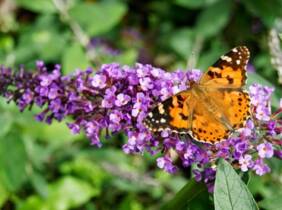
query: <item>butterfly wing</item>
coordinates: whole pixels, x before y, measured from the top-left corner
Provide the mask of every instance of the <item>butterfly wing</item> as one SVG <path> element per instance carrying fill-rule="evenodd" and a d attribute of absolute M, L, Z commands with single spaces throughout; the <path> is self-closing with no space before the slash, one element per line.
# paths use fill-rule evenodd
<path fill-rule="evenodd" d="M 203 142 L 206 143 L 214 144 L 228 138 L 232 130 L 221 121 L 219 120 L 223 117 L 219 115 L 221 114 L 219 113 L 215 113 L 209 112 L 204 104 L 200 101 L 198 101 L 193 111 L 193 116 L 191 130 L 191 136 L 197 141 Z"/>
<path fill-rule="evenodd" d="M 205 92 L 205 97 L 209 98 L 210 102 L 205 104 L 203 101 L 199 100 L 193 111 L 192 130 L 192 135 L 196 140 L 213 144 L 225 139 L 236 129 L 243 127 L 250 114 L 250 101 L 248 93 L 242 89 L 246 82 L 246 66 L 249 59 L 249 50 L 243 46 L 234 48 L 226 54 L 220 57 L 220 59 L 212 65 L 200 80 L 199 85 Z M 215 105 L 214 111 L 208 111 L 207 107 Z"/>
<path fill-rule="evenodd" d="M 227 89 L 223 90 L 219 90 L 207 93 L 213 98 L 213 99 L 218 106 L 221 107 L 221 111 L 227 119 L 229 124 L 234 130 L 243 127 L 246 121 L 250 116 L 250 99 L 249 95 L 247 91 L 238 89 L 239 90 L 233 89 Z"/>
<path fill-rule="evenodd" d="M 188 133 L 191 127 L 191 114 L 193 107 L 192 93 L 189 90 L 187 91 L 183 91 L 171 97 L 160 103 L 154 108 L 148 114 L 144 121 L 145 126 L 151 131 L 155 132 L 159 131 L 168 130 L 179 133 Z"/>
<path fill-rule="evenodd" d="M 248 62 L 250 54 L 248 48 L 244 46 L 240 46 L 234 48 L 226 54 L 220 57 L 213 65 L 209 67 L 207 72 L 201 78 L 199 83 L 202 85 L 211 87 L 216 88 L 240 88 L 245 85 L 246 81 L 246 66 Z"/>

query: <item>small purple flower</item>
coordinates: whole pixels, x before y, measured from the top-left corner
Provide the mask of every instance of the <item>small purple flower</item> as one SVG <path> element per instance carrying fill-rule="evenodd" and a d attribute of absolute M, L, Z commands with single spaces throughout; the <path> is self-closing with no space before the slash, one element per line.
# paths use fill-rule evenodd
<path fill-rule="evenodd" d="M 144 91 L 145 91 L 149 90 L 153 88 L 153 84 L 151 79 L 148 77 L 144 77 L 146 78 L 140 78 L 139 80 L 141 89 Z"/>
<path fill-rule="evenodd" d="M 109 129 L 113 131 L 117 131 L 121 129 L 121 122 L 123 118 L 123 117 L 122 113 L 118 111 L 115 111 L 109 115 L 110 122 L 109 127 Z"/>
<path fill-rule="evenodd" d="M 248 171 L 248 169 L 253 167 L 253 165 L 252 156 L 248 154 L 245 155 L 240 157 L 239 159 L 239 163 L 242 171 L 244 172 Z"/>
<path fill-rule="evenodd" d="M 126 105 L 131 99 L 131 97 L 125 94 L 121 93 L 119 94 L 118 94 L 115 101 L 115 105 L 119 107 L 122 106 Z"/>
<path fill-rule="evenodd" d="M 264 163 L 262 159 L 257 159 L 254 164 L 253 168 L 255 171 L 257 175 L 261 176 L 265 174 L 266 173 L 270 172 L 270 170 L 269 166 Z"/>
<path fill-rule="evenodd" d="M 114 85 L 113 87 L 107 88 L 105 92 L 104 98 L 101 103 L 101 106 L 104 108 L 112 108 L 114 105 L 116 98 L 116 91 L 117 89 Z"/>
<path fill-rule="evenodd" d="M 195 180 L 198 182 L 200 182 L 202 179 L 202 174 L 199 170 L 195 169 L 193 170 L 192 171 L 194 175 Z"/>
<path fill-rule="evenodd" d="M 171 173 L 175 173 L 177 171 L 176 167 L 172 164 L 172 160 L 168 157 L 161 157 L 157 159 L 157 166 L 162 169 L 163 169 L 168 172 Z"/>
<path fill-rule="evenodd" d="M 80 132 L 80 128 L 79 124 L 73 123 L 67 123 L 68 127 L 69 127 L 73 134 L 78 134 Z"/>
<path fill-rule="evenodd" d="M 92 81 L 92 85 L 93 87 L 102 89 L 106 87 L 107 83 L 106 85 L 106 76 L 98 74 L 97 74 L 93 77 Z"/>
<path fill-rule="evenodd" d="M 274 153 L 272 144 L 271 144 L 267 142 L 265 143 L 260 144 L 257 146 L 258 154 L 261 158 L 270 158 L 272 157 Z"/>

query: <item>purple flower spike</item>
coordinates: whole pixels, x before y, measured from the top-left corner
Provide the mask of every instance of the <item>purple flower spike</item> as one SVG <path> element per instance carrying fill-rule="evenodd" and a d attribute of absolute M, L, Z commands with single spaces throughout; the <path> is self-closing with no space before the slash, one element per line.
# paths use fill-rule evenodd
<path fill-rule="evenodd" d="M 271 94 L 275 89 L 257 84 L 249 86 L 249 93 L 251 101 L 252 118 L 248 120 L 245 126 L 236 131 L 226 140 L 214 145 L 195 143 L 189 135 L 182 136 L 165 129 L 152 134 L 143 124 L 144 119 L 152 108 L 165 99 L 180 91 L 188 89 L 190 82 L 198 82 L 202 72 L 198 70 L 168 72 L 150 65 L 137 64 L 133 67 L 120 65 L 116 63 L 110 64 L 105 64 L 95 72 L 90 67 L 85 71 L 78 70 L 73 75 L 61 76 L 60 66 L 56 65 L 53 69 L 48 69 L 42 61 L 37 61 L 37 71 L 32 73 L 21 68 L 20 72 L 13 72 L 10 68 L 0 67 L 0 94 L 9 101 L 14 101 L 21 111 L 37 106 L 43 110 L 35 116 L 37 120 L 50 123 L 54 120 L 60 121 L 66 118 L 74 120 L 67 123 L 72 133 L 85 132 L 92 145 L 101 146 L 100 136 L 105 129 L 108 136 L 122 131 L 128 138 L 122 148 L 125 153 L 142 154 L 146 152 L 152 155 L 161 154 L 161 157 L 157 158 L 157 166 L 170 173 L 175 173 L 178 169 L 175 163 L 175 159 L 179 159 L 183 167 L 193 167 L 193 173 L 197 181 L 204 181 L 208 187 L 209 191 L 213 190 L 216 168 L 211 168 L 218 158 L 224 158 L 235 166 L 239 166 L 243 172 L 251 170 L 259 175 L 263 175 L 271 170 L 264 160 L 274 156 L 282 159 L 282 142 L 281 138 L 282 128 L 282 121 L 279 114 L 282 110 L 282 101 L 279 109 L 272 112 L 271 107 Z"/>

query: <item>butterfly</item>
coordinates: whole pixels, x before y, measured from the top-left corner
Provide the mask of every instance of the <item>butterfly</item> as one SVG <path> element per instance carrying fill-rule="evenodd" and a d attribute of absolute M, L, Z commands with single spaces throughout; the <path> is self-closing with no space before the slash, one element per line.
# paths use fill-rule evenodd
<path fill-rule="evenodd" d="M 213 65 L 209 67 L 207 72 L 203 74 L 198 82 L 192 82 L 189 89 L 183 91 L 163 101 L 153 108 L 144 119 L 144 124 L 151 132 L 159 132 L 166 130 L 182 134 L 189 134 L 194 140 L 206 143 L 215 144 L 226 139 L 236 130 L 243 127 L 246 121 L 250 116 L 250 100 L 248 92 L 244 88 L 247 79 L 246 70 L 246 66 L 248 62 L 250 54 L 248 48 L 244 46 L 239 46 L 234 48 L 224 55 L 219 58 Z"/>

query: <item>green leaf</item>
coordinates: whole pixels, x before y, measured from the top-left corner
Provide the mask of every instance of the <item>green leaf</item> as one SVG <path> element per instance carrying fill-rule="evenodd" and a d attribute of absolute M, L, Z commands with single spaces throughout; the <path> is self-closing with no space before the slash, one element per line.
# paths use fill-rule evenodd
<path fill-rule="evenodd" d="M 258 208 L 252 196 L 247 187 L 237 174 L 229 163 L 221 158 L 218 165 L 215 184 L 214 197 L 215 210 L 233 210 L 237 209 L 252 210 L 257 210 Z"/>
<path fill-rule="evenodd" d="M 18 204 L 17 209 L 18 210 L 29 210 L 33 209 L 36 210 L 50 210 L 48 209 L 43 205 L 43 201 L 39 196 L 33 195 L 29 197 L 22 202 Z"/>
<path fill-rule="evenodd" d="M 94 161 L 89 158 L 80 156 L 78 156 L 73 160 L 68 162 L 64 162 L 60 167 L 60 171 L 64 174 L 74 174 L 79 177 L 83 178 L 84 180 L 88 180 L 94 185 L 97 190 L 101 188 L 102 188 L 103 181 L 109 177 L 109 175 L 96 163 L 100 161 Z"/>
<path fill-rule="evenodd" d="M 282 12 L 281 8 L 282 6 L 282 1 L 278 0 L 267 0 L 269 1 L 261 0 L 248 0 L 246 1 L 242 1 L 242 2 L 248 11 L 255 16 L 260 17 L 260 20 L 262 20 L 264 24 L 265 24 L 270 27 L 274 24 L 276 19 L 280 16 L 281 18 Z"/>
<path fill-rule="evenodd" d="M 27 198 L 26 200 L 19 204 L 19 210 L 27 210 L 31 209 L 46 210 L 65 210 L 77 208 L 82 205 L 89 201 L 92 197 L 97 195 L 96 190 L 92 187 L 86 182 L 74 177 L 69 176 L 65 176 L 56 182 L 53 183 L 48 186 L 48 196 L 43 199 L 37 195 L 33 195 Z"/>
<path fill-rule="evenodd" d="M 176 0 L 175 3 L 180 6 L 182 6 L 188 8 L 194 9 L 208 6 L 218 1 L 219 0 Z"/>
<path fill-rule="evenodd" d="M 126 6 L 120 2 L 97 2 L 93 3 L 87 2 L 86 3 L 76 4 L 70 11 L 71 17 L 75 19 L 87 32 L 91 36 L 95 36 L 106 32 L 112 29 L 114 26 L 118 24 L 126 12 Z"/>
<path fill-rule="evenodd" d="M 52 4 L 52 0 L 20 0 L 16 0 L 16 4 L 17 2 L 18 6 L 20 6 L 28 10 L 30 10 L 34 12 L 43 13 L 51 13 L 56 12 L 56 9 L 53 3 Z"/>
<path fill-rule="evenodd" d="M 280 33 L 279 36 L 282 41 L 282 33 Z"/>
<path fill-rule="evenodd" d="M 278 195 L 268 198 L 267 198 L 258 203 L 260 207 L 268 210 L 280 210 L 281 208 L 281 200 L 282 194 L 280 193 L 276 194 Z"/>
<path fill-rule="evenodd" d="M 86 182 L 76 178 L 69 176 L 63 178 L 57 182 L 51 185 L 49 189 L 49 195 L 45 202 L 48 207 L 47 209 L 65 210 L 78 207 L 83 204 L 87 202 L 91 197 L 96 196 L 98 192 L 93 188 Z"/>
<path fill-rule="evenodd" d="M 20 188 L 20 187 L 26 179 L 26 174 L 25 170 L 27 162 L 27 155 L 26 153 L 24 143 L 20 137 L 21 136 L 14 133 L 11 133 L 1 138 L 0 139 L 0 177 L 1 181 L 9 191 L 15 191 Z"/>
<path fill-rule="evenodd" d="M 123 65 L 132 65 L 136 62 L 138 55 L 138 53 L 136 49 L 129 49 L 125 51 L 121 54 L 114 57 L 112 62 L 117 62 Z"/>
<path fill-rule="evenodd" d="M 40 173 L 34 172 L 29 177 L 34 188 L 38 193 L 41 197 L 46 198 L 48 195 L 48 187 L 47 182 L 44 177 Z"/>
<path fill-rule="evenodd" d="M 20 35 L 18 47 L 16 48 L 15 53 L 17 63 L 20 64 L 29 62 L 33 59 L 35 60 L 42 59 L 46 62 L 51 61 L 56 61 L 56 62 L 60 59 L 61 55 L 64 50 L 68 40 L 69 34 L 65 32 L 60 31 L 57 18 L 53 15 L 41 15 L 36 21 L 33 25 L 29 25 Z"/>
<path fill-rule="evenodd" d="M 64 74 L 69 74 L 73 72 L 77 69 L 85 69 L 90 66 L 91 66 L 90 62 L 88 60 L 86 53 L 81 46 L 77 43 L 73 43 L 72 45 L 65 49 L 65 51 L 63 57 L 63 62 L 62 60 L 63 65 L 62 66 Z"/>
<path fill-rule="evenodd" d="M 67 37 L 63 34 L 55 30 L 50 30 L 49 28 L 45 28 L 45 29 L 38 30 L 31 34 L 32 42 L 35 47 L 35 52 L 38 53 L 39 57 L 45 61 L 56 60 L 60 57 L 66 43 Z"/>
<path fill-rule="evenodd" d="M 218 2 L 207 8 L 203 10 L 197 20 L 196 26 L 196 30 L 199 37 L 200 36 L 206 38 L 217 35 L 225 26 L 228 22 L 231 13 L 231 9 L 232 3 L 230 0 L 222 0 Z"/>
<path fill-rule="evenodd" d="M 181 209 L 188 205 L 190 201 L 191 201 L 196 197 L 197 197 L 199 193 L 200 193 L 206 189 L 206 186 L 202 183 L 197 182 L 193 179 L 191 179 L 174 197 L 174 198 L 164 205 L 161 209 L 162 210 Z"/>
<path fill-rule="evenodd" d="M 2 206 L 8 198 L 9 195 L 7 191 L 4 187 L 2 183 L 0 181 L 0 210 Z"/>
<path fill-rule="evenodd" d="M 180 55 L 186 60 L 190 55 L 192 51 L 194 39 L 195 38 L 194 33 L 191 29 L 185 28 L 184 28 L 174 32 L 169 42 L 170 45 L 172 49 Z"/>
<path fill-rule="evenodd" d="M 0 123 L 1 127 L 0 132 L 0 138 L 4 136 L 8 133 L 11 128 L 13 121 L 14 120 L 10 117 L 12 117 L 9 112 L 2 110 L 2 108 L 0 108 L 1 112 L 0 119 Z"/>

